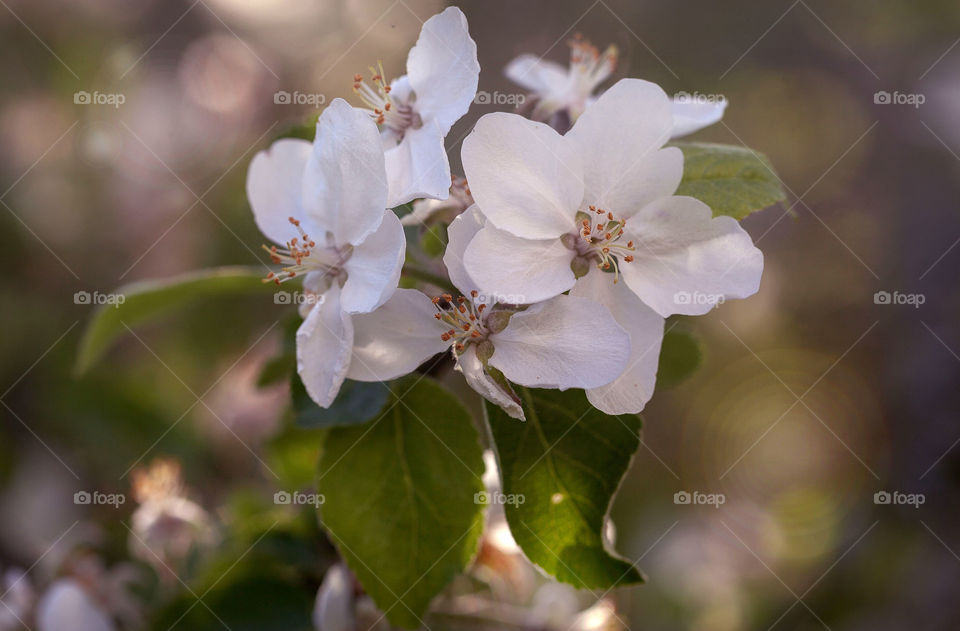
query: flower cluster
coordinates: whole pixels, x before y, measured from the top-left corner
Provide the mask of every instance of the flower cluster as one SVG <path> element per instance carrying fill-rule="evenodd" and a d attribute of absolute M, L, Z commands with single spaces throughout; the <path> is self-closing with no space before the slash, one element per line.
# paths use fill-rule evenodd
<path fill-rule="evenodd" d="M 590 403 L 607 414 L 639 413 L 653 393 L 665 318 L 674 314 L 699 315 L 728 298 L 744 298 L 758 291 L 764 257 L 733 217 L 714 217 L 709 207 L 694 198 L 675 195 L 683 173 L 683 153 L 666 142 L 719 120 L 726 104 L 674 102 L 657 85 L 637 79 L 623 78 L 597 97 L 597 89 L 616 70 L 617 50 L 612 46 L 602 53 L 578 36 L 573 40 L 570 70 L 524 54 L 506 68 L 507 76 L 536 94 L 530 118 L 501 112 L 483 115 L 463 143 L 461 156 L 466 178 L 452 177 L 443 141 L 453 124 L 467 112 L 476 93 L 480 68 L 464 14 L 454 6 L 427 20 L 406 61 L 407 74 L 388 82 L 381 63 L 353 79 L 354 103 L 336 98 L 319 117 L 314 143 L 284 138 L 256 156 L 249 167 L 247 191 L 257 224 L 274 245 L 265 248 L 278 269 L 266 279 L 280 284 L 301 276 L 305 290 L 317 298 L 300 306 L 304 320 L 297 333 L 297 369 L 309 395 L 322 407 L 331 406 L 344 380 L 387 381 L 411 372 L 430 357 L 449 350 L 469 386 L 516 418 L 524 419 L 523 404 L 511 386 L 586 390 Z M 407 249 L 403 226 L 428 221 L 449 222 L 443 264 L 448 283 L 429 296 L 417 289 L 398 288 Z M 400 221 L 394 209 L 413 200 L 415 209 Z M 714 301 L 680 300 L 683 295 L 715 295 Z"/>

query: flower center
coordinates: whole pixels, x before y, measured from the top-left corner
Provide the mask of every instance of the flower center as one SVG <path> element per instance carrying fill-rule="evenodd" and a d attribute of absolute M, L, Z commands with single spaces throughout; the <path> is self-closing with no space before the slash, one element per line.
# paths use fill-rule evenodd
<path fill-rule="evenodd" d="M 411 99 L 404 99 L 392 94 L 392 87 L 385 81 L 382 63 L 378 61 L 377 68 L 370 66 L 371 78 L 370 83 L 365 82 L 361 74 L 354 74 L 353 90 L 358 95 L 377 123 L 393 131 L 402 138 L 408 128 L 419 129 L 422 125 L 422 119 L 412 106 Z"/>
<path fill-rule="evenodd" d="M 570 70 L 578 93 L 588 96 L 593 92 L 594 88 L 610 76 L 613 72 L 616 66 L 618 58 L 618 48 L 612 44 L 602 53 L 578 32 L 568 43 L 571 49 L 570 64 Z"/>
<path fill-rule="evenodd" d="M 289 221 L 298 231 L 299 235 L 286 242 L 283 247 L 261 245 L 268 253 L 272 262 L 283 266 L 280 272 L 270 272 L 262 282 L 274 282 L 278 285 L 297 276 L 313 272 L 320 272 L 326 277 L 336 277 L 343 274 L 343 264 L 352 256 L 352 245 L 341 248 L 317 248 L 316 243 L 302 228 L 299 220 L 289 216 Z"/>
<path fill-rule="evenodd" d="M 601 270 L 614 270 L 614 283 L 618 282 L 621 262 L 630 263 L 635 259 L 632 254 L 635 250 L 633 240 L 623 241 L 626 219 L 614 217 L 613 213 L 599 208 L 594 205 L 588 205 L 588 212 L 578 212 L 579 228 L 577 235 L 569 234 L 563 242 L 577 253 L 579 259 L 594 260 Z"/>
<path fill-rule="evenodd" d="M 440 337 L 445 342 L 451 342 L 456 352 L 462 352 L 469 343 L 479 343 L 487 339 L 490 332 L 487 327 L 484 313 L 488 305 L 484 302 L 475 301 L 480 293 L 475 290 L 470 292 L 470 299 L 463 296 L 454 297 L 450 294 L 444 294 L 431 299 L 438 311 L 434 317 L 444 323 L 450 325 L 450 329 L 442 333 Z"/>

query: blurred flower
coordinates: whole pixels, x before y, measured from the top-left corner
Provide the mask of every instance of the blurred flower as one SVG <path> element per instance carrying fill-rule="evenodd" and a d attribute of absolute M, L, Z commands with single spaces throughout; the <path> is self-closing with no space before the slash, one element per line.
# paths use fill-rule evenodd
<path fill-rule="evenodd" d="M 16 631 L 29 625 L 36 599 L 36 595 L 30 580 L 20 568 L 11 568 L 4 573 L 2 582 L 0 585 L 0 631 Z"/>
<path fill-rule="evenodd" d="M 323 408 L 332 404 L 351 366 L 351 350 L 354 335 L 352 315 L 372 311 L 385 302 L 397 287 L 405 251 L 405 237 L 397 216 L 385 207 L 387 195 L 383 155 L 376 126 L 365 113 L 353 108 L 341 99 L 335 99 L 318 120 L 315 143 L 294 139 L 279 140 L 267 151 L 256 154 L 248 170 L 247 191 L 257 225 L 268 238 L 285 246 L 266 248 L 274 262 L 285 266 L 279 274 L 270 273 L 267 278 L 278 283 L 302 275 L 305 290 L 316 299 L 304 304 L 306 316 L 296 335 L 298 372 L 311 398 Z M 294 228 L 299 233 L 290 240 L 288 236 Z"/>
<path fill-rule="evenodd" d="M 37 606 L 36 617 L 37 631 L 62 631 L 66 629 L 73 631 L 114 631 L 117 627 L 110 617 L 91 597 L 80 582 L 71 578 L 62 578 L 54 582 L 43 595 Z"/>
<path fill-rule="evenodd" d="M 453 124 L 465 114 L 476 95 L 480 69 L 475 42 L 470 38 L 466 18 L 457 7 L 450 7 L 426 21 L 416 44 L 410 51 L 407 61 L 407 73 L 388 84 L 384 76 L 382 64 L 372 71 L 372 88 L 359 74 L 354 77 L 354 90 L 381 128 L 389 186 L 388 207 L 394 207 L 422 197 L 446 199 L 451 175 L 443 140 Z"/>
<path fill-rule="evenodd" d="M 168 459 L 157 459 L 146 469 L 136 469 L 133 473 L 133 495 L 139 505 L 131 517 L 133 535 L 129 541 L 131 554 L 155 568 L 159 575 L 167 580 L 176 578 L 172 574 L 187 558 L 190 554 L 211 544 L 216 540 L 216 532 L 209 514 L 199 505 L 187 498 L 181 475 L 179 462 Z"/>
<path fill-rule="evenodd" d="M 345 565 L 341 563 L 328 568 L 317 594 L 313 616 L 314 627 L 319 631 L 351 631 L 354 627 L 354 581 L 352 575 Z"/>
<path fill-rule="evenodd" d="M 443 200 L 433 199 L 418 199 L 413 202 L 412 212 L 401 218 L 401 224 L 405 226 L 414 226 L 425 224 L 430 220 L 436 218 L 442 221 L 449 222 L 468 209 L 474 202 L 466 179 L 453 175 L 451 179 L 451 184 L 448 198 Z"/>
<path fill-rule="evenodd" d="M 597 100 L 594 94 L 599 85 L 608 79 L 616 68 L 618 53 L 616 46 L 612 44 L 602 53 L 578 33 L 568 43 L 571 49 L 569 69 L 531 54 L 519 55 L 505 67 L 505 73 L 508 78 L 532 92 L 534 96 L 532 118 L 549 124 L 561 133 L 566 132 L 578 119 L 583 112 Z M 676 137 L 686 135 L 717 122 L 722 118 L 726 103 L 724 99 L 711 100 L 691 99 L 682 97 L 672 99 L 674 126 L 671 136 Z"/>

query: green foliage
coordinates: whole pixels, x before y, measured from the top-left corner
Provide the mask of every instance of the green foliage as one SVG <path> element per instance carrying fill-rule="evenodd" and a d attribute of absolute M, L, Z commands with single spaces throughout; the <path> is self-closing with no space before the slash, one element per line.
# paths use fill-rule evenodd
<path fill-rule="evenodd" d="M 381 382 L 364 382 L 345 380 L 336 398 L 328 408 L 321 408 L 310 398 L 299 376 L 295 374 L 291 381 L 291 392 L 293 401 L 294 421 L 297 426 L 303 428 L 318 428 L 345 425 L 364 424 L 379 415 L 390 395 L 389 387 Z"/>
<path fill-rule="evenodd" d="M 727 215 L 739 220 L 753 213 L 785 200 L 786 196 L 780 180 L 766 157 L 759 153 L 745 147 L 718 144 L 678 142 L 673 144 L 682 149 L 684 156 L 684 174 L 676 194 L 694 197 L 706 203 L 714 211 L 714 216 Z"/>
<path fill-rule="evenodd" d="M 613 555 L 605 548 L 602 533 L 609 506 L 639 444 L 640 417 L 636 415 L 608 416 L 598 411 L 589 404 L 583 391 L 571 390 L 563 392 L 518 388 L 517 392 L 523 401 L 527 422 L 521 422 L 508 416 L 498 407 L 486 402 L 487 415 L 498 455 L 504 496 L 518 501 L 505 503 L 505 512 L 513 537 L 530 560 L 556 579 L 579 588 L 605 589 L 618 585 L 642 582 L 642 575 L 629 561 Z"/>
<path fill-rule="evenodd" d="M 264 275 L 261 268 L 237 266 L 201 270 L 161 280 L 140 281 L 119 288 L 112 293 L 124 296 L 122 304 L 107 304 L 97 307 L 83 335 L 74 370 L 79 374 L 84 373 L 102 357 L 117 338 L 131 328 L 198 299 L 214 296 L 233 294 L 272 293 L 276 290 L 272 284 L 260 282 Z"/>
<path fill-rule="evenodd" d="M 483 525 L 482 507 L 475 499 L 482 490 L 482 449 L 468 413 L 454 396 L 427 377 L 412 375 L 392 383 L 389 407 L 371 424 L 328 429 L 319 464 L 317 490 L 326 498 L 320 509 L 323 526 L 368 593 L 393 624 L 416 629 L 432 598 L 463 570 L 474 556 Z"/>
<path fill-rule="evenodd" d="M 700 365 L 702 360 L 702 351 L 698 340 L 688 332 L 675 330 L 665 332 L 660 355 L 657 376 L 657 388 L 670 387 L 678 384 L 692 375 Z"/>

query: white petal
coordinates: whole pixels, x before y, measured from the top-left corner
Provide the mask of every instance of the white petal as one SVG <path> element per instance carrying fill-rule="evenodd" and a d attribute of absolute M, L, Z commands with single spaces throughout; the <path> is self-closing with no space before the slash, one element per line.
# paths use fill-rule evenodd
<path fill-rule="evenodd" d="M 530 304 L 551 298 L 572 288 L 576 279 L 570 267 L 574 252 L 566 248 L 559 239 L 522 239 L 488 224 L 475 235 L 464 252 L 464 265 L 469 275 L 479 286 L 474 288 L 481 291 L 487 296 L 496 297 L 498 302 L 516 304 Z"/>
<path fill-rule="evenodd" d="M 36 619 L 37 631 L 63 631 L 68 629 L 72 631 L 113 631 L 115 626 L 108 616 L 101 610 L 78 582 L 72 579 L 59 579 L 52 584 L 44 594 L 37 606 Z"/>
<path fill-rule="evenodd" d="M 639 208 L 652 200 L 675 192 L 682 176 L 683 164 L 682 152 L 675 148 L 660 150 L 669 137 L 673 126 L 671 102 L 660 87 L 652 83 L 636 79 L 624 79 L 619 81 L 588 107 L 565 137 L 576 147 L 583 160 L 585 188 L 584 201 L 622 216 L 630 216 Z"/>
<path fill-rule="evenodd" d="M 450 7 L 424 22 L 417 44 L 410 50 L 407 61 L 407 71 L 410 84 L 416 94 L 415 108 L 424 121 L 431 120 L 437 124 L 442 136 L 446 135 L 453 123 L 465 114 L 476 95 L 480 68 L 477 58 L 477 46 L 470 36 L 466 18 L 459 8 Z"/>
<path fill-rule="evenodd" d="M 517 57 L 510 61 L 504 70 L 505 75 L 512 81 L 529 90 L 541 96 L 549 95 L 563 90 L 567 87 L 569 80 L 569 74 L 567 69 L 553 62 L 541 59 L 534 55 L 526 54 Z"/>
<path fill-rule="evenodd" d="M 386 210 L 382 221 L 378 229 L 354 248 L 351 257 L 344 266 L 347 277 L 342 289 L 341 308 L 349 314 L 364 313 L 374 310 L 385 302 L 397 287 L 404 259 L 406 242 L 404 232 L 399 220 L 391 210 Z"/>
<path fill-rule="evenodd" d="M 397 289 L 386 303 L 374 312 L 353 316 L 354 334 L 353 356 L 347 377 L 359 381 L 387 381 L 409 373 L 432 356 L 448 348 L 451 344 L 440 339 L 440 335 L 448 328 L 433 317 L 437 311 L 429 298 L 421 292 L 413 289 Z"/>
<path fill-rule="evenodd" d="M 386 206 L 393 208 L 415 199 L 427 197 L 437 199 L 446 199 L 449 195 L 451 176 L 448 157 L 445 149 L 443 135 L 435 122 L 427 120 L 419 129 L 408 128 L 401 142 L 385 152 L 385 165 L 389 186 L 389 192 Z"/>
<path fill-rule="evenodd" d="M 629 336 L 603 305 L 587 299 L 561 295 L 546 302 L 537 304 L 512 316 L 505 330 L 489 336 L 494 346 L 494 352 L 488 363 L 499 370 L 511 381 L 525 386 L 547 388 L 594 388 L 610 383 L 626 369 L 630 353 Z"/>
<path fill-rule="evenodd" d="M 694 132 L 720 121 L 728 104 L 726 100 L 712 101 L 700 101 L 687 98 L 674 98 L 672 102 L 673 122 L 672 138 L 677 138 Z"/>
<path fill-rule="evenodd" d="M 355 628 L 354 623 L 354 591 L 353 578 L 345 565 L 341 564 L 332 565 L 327 571 L 317 594 L 312 619 L 316 631 L 350 631 Z"/>
<path fill-rule="evenodd" d="M 525 421 L 525 417 L 522 407 L 487 374 L 483 365 L 476 354 L 476 346 L 471 344 L 457 358 L 456 369 L 463 374 L 469 386 L 487 400 L 502 408 L 510 417 Z"/>
<path fill-rule="evenodd" d="M 465 251 L 477 232 L 483 228 L 485 221 L 475 204 L 450 223 L 447 231 L 448 241 L 443 258 L 450 280 L 464 295 L 468 295 L 471 291 L 480 289 L 479 284 L 470 276 L 465 267 L 464 262 Z"/>
<path fill-rule="evenodd" d="M 462 161 L 473 197 L 486 217 L 497 227 L 526 238 L 552 238 L 573 230 L 576 213 L 583 198 L 582 164 L 574 146 L 547 125 L 531 121 L 515 114 L 494 113 L 483 116 L 463 143 Z"/>
<path fill-rule="evenodd" d="M 673 314 L 699 315 L 707 312 L 718 303 L 730 298 L 746 298 L 758 290 L 763 267 L 763 254 L 753 244 L 749 234 L 730 216 L 713 217 L 709 207 L 695 198 L 675 196 L 660 199 L 645 207 L 631 219 L 625 237 L 635 240 L 634 262 L 620 264 L 620 270 L 628 286 L 648 305 L 664 317 Z"/>
<path fill-rule="evenodd" d="M 334 400 L 343 382 L 350 364 L 351 349 L 354 333 L 350 315 L 342 311 L 340 305 L 340 288 L 335 284 L 323 294 L 297 331 L 296 336 L 297 370 L 309 395 L 320 407 L 328 407 Z"/>
<path fill-rule="evenodd" d="M 295 139 L 282 139 L 273 143 L 268 150 L 258 152 L 251 162 L 247 173 L 246 190 L 256 224 L 263 234 L 280 245 L 298 234 L 289 221 L 290 216 L 305 221 L 301 200 L 303 175 L 311 150 L 311 144 L 305 140 Z M 314 235 L 322 239 L 323 234 Z"/>
<path fill-rule="evenodd" d="M 333 233 L 337 245 L 357 244 L 378 227 L 387 204 L 387 183 L 380 135 L 376 125 L 367 112 L 353 108 L 342 99 L 337 98 L 328 106 L 318 120 L 316 136 L 303 179 L 303 200 L 305 212 L 316 224 Z M 316 239 L 324 235 L 312 235 Z"/>
<path fill-rule="evenodd" d="M 594 268 L 584 277 L 579 279 L 570 295 L 589 299 L 604 305 L 615 319 L 626 331 L 630 338 L 630 357 L 625 371 L 610 384 L 588 390 L 587 396 L 592 405 L 605 413 L 613 415 L 639 413 L 653 395 L 664 328 L 664 319 L 646 305 L 622 282 L 614 284 L 612 275 Z"/>

